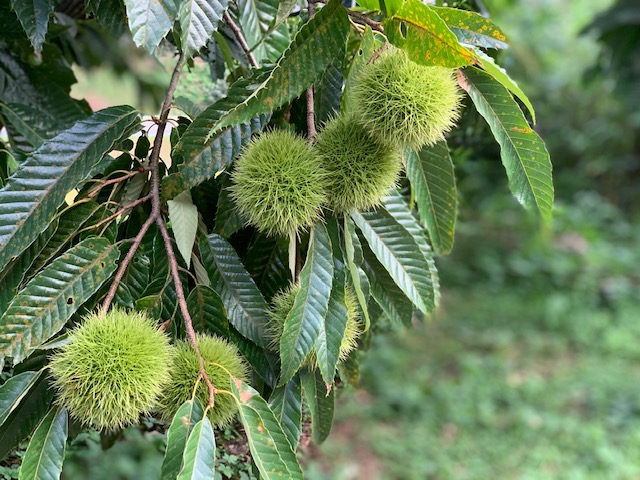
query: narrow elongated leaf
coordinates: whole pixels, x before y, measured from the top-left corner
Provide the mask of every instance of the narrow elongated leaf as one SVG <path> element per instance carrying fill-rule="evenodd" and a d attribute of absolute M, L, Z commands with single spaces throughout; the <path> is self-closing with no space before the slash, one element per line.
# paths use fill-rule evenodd
<path fill-rule="evenodd" d="M 197 53 L 201 48 L 205 46 L 214 33 L 218 29 L 218 25 L 229 5 L 229 0 L 184 0 L 181 5 L 178 15 L 181 32 L 181 41 L 183 50 L 186 56 L 190 57 Z"/>
<path fill-rule="evenodd" d="M 503 68 L 496 64 L 492 58 L 477 48 L 476 53 L 480 61 L 480 65 L 485 71 L 506 88 L 524 104 L 531 115 L 533 123 L 536 124 L 536 118 L 533 106 L 526 95 L 517 84 L 508 74 Z"/>
<path fill-rule="evenodd" d="M 468 92 L 478 111 L 486 120 L 494 136 L 501 147 L 501 158 L 506 170 L 511 191 L 517 200 L 528 209 L 538 211 L 543 220 L 550 221 L 554 195 L 550 159 L 544 143 L 537 133 L 531 129 L 519 107 L 507 89 L 489 75 L 476 68 L 471 68 L 457 72 L 460 86 Z"/>
<path fill-rule="evenodd" d="M 35 50 L 40 51 L 44 42 L 48 27 L 49 16 L 53 13 L 53 0 L 12 0 L 12 6 L 29 39 Z"/>
<path fill-rule="evenodd" d="M 280 289 L 285 287 L 291 279 L 291 275 L 287 263 L 287 258 L 288 242 L 286 238 L 259 237 L 255 243 L 248 250 L 245 261 L 246 267 L 259 288 L 269 301 Z"/>
<path fill-rule="evenodd" d="M 457 196 L 454 170 L 446 142 L 442 141 L 433 146 L 424 148 L 418 153 L 409 150 L 405 155 L 407 176 L 410 181 L 416 200 L 421 220 L 428 230 L 431 241 L 435 251 L 441 255 L 449 253 L 453 246 L 454 233 L 457 210 Z"/>
<path fill-rule="evenodd" d="M 340 111 L 344 81 L 344 75 L 341 65 L 336 66 L 329 66 L 319 80 L 314 86 L 315 117 L 318 124 L 322 124 L 338 114 Z"/>
<path fill-rule="evenodd" d="M 291 380 L 281 387 L 276 388 L 269 399 L 269 406 L 274 413 L 294 451 L 296 450 L 300 439 L 302 428 L 301 424 L 302 420 L 302 392 L 299 376 L 296 374 Z"/>
<path fill-rule="evenodd" d="M 235 378 L 231 383 L 232 391 L 239 405 L 239 416 L 245 430 L 253 459 L 261 475 L 261 479 L 266 480 L 278 479 L 299 480 L 303 479 L 303 474 L 292 447 L 276 417 L 269 407 L 267 403 L 255 389 Z"/>
<path fill-rule="evenodd" d="M 38 112 L 26 105 L 20 104 L 0 104 L 0 112 L 4 118 L 5 122 L 9 124 L 14 129 L 15 133 L 13 133 L 14 141 L 16 133 L 23 137 L 32 148 L 38 148 L 44 142 L 46 134 L 41 126 L 36 125 L 34 120 L 37 116 Z M 23 146 L 22 150 L 26 150 Z"/>
<path fill-rule="evenodd" d="M 241 216 L 237 213 L 228 188 L 231 184 L 229 176 L 226 177 L 222 184 L 218 198 L 217 209 L 214 232 L 217 233 L 226 238 L 230 237 L 244 226 L 245 222 Z"/>
<path fill-rule="evenodd" d="M 0 388 L 0 427 L 17 406 L 42 373 L 42 371 L 27 371 L 9 378 Z"/>
<path fill-rule="evenodd" d="M 177 196 L 172 200 L 168 201 L 169 219 L 170 219 L 174 236 L 178 249 L 186 263 L 188 269 L 190 266 L 191 254 L 195 241 L 198 224 L 198 212 L 196 207 L 192 202 L 190 191 L 184 191 Z"/>
<path fill-rule="evenodd" d="M 504 33 L 492 22 L 487 18 L 479 14 L 470 11 L 447 7 L 430 7 L 449 27 L 461 43 L 464 43 L 485 48 L 493 48 L 502 49 L 508 47 Z"/>
<path fill-rule="evenodd" d="M 392 44 L 406 51 L 411 59 L 417 63 L 429 66 L 437 66 L 454 68 L 475 63 L 475 55 L 459 43 L 457 38 L 435 11 L 418 0 L 406 0 L 395 14 L 384 22 L 385 34 Z"/>
<path fill-rule="evenodd" d="M 312 424 L 312 438 L 315 444 L 321 444 L 328 436 L 331 430 L 334 415 L 335 397 L 335 389 L 328 390 L 319 372 L 306 370 L 301 373 L 302 385 L 305 397 L 311 414 Z"/>
<path fill-rule="evenodd" d="M 336 367 L 338 363 L 341 345 L 343 340 L 348 318 L 348 311 L 345 302 L 345 273 L 344 269 L 336 269 L 334 275 L 332 287 L 326 314 L 323 321 L 320 326 L 320 331 L 315 343 L 314 348 L 316 352 L 318 364 L 324 382 L 328 385 L 332 385 L 335 375 Z"/>
<path fill-rule="evenodd" d="M 282 24 L 282 20 L 276 23 L 281 7 L 286 11 L 287 6 L 278 0 L 238 0 L 238 20 L 251 50 L 258 63 L 269 62 L 276 62 L 289 45 L 290 41 L 288 26 Z"/>
<path fill-rule="evenodd" d="M 39 425 L 34 433 L 23 458 L 19 474 L 19 480 L 56 480 L 60 478 L 65 450 L 68 431 L 68 415 L 66 409 L 58 408 L 52 408 Z"/>
<path fill-rule="evenodd" d="M 209 418 L 206 416 L 193 427 L 186 444 L 183 457 L 183 466 L 176 480 L 214 480 L 215 453 L 216 455 L 214 431 Z"/>
<path fill-rule="evenodd" d="M 0 319 L 0 364 L 4 363 L 5 357 L 12 357 L 14 365 L 26 358 L 33 350 L 60 330 L 75 311 L 99 289 L 115 270 L 119 251 L 104 238 L 90 238 L 76 245 L 34 277 L 16 296 Z"/>
<path fill-rule="evenodd" d="M 285 321 L 280 342 L 281 366 L 281 384 L 288 382 L 300 367 L 305 358 L 312 349 L 319 335 L 328 311 L 330 296 L 333 282 L 334 268 L 331 242 L 326 227 L 322 222 L 317 222 L 312 231 L 305 263 L 300 274 L 300 289 L 296 296 L 294 304 Z"/>
<path fill-rule="evenodd" d="M 302 94 L 311 84 L 317 80 L 327 67 L 337 59 L 342 59 L 350 26 L 346 12 L 339 0 L 331 0 L 313 19 L 303 25 L 289 47 L 280 59 L 263 85 L 256 90 L 241 103 L 220 118 L 209 134 L 211 136 L 227 126 L 248 121 L 253 116 L 271 112 Z"/>
<path fill-rule="evenodd" d="M 204 265 L 208 272 L 213 290 L 220 296 L 226 308 L 229 321 L 242 335 L 261 347 L 266 347 L 265 327 L 268 321 L 266 314 L 268 306 L 249 274 L 244 267 L 232 246 L 218 234 L 211 234 L 207 237 L 200 238 L 199 247 Z"/>
<path fill-rule="evenodd" d="M 4 268 L 11 259 L 16 256 L 25 248 L 49 225 L 59 205 L 63 202 L 65 195 L 81 181 L 92 176 L 94 165 L 139 123 L 138 113 L 130 107 L 112 107 L 95 113 L 89 118 L 78 122 L 68 130 L 45 142 L 25 161 L 18 168 L 6 186 L 0 190 L 0 271 Z"/>
<path fill-rule="evenodd" d="M 362 262 L 362 252 L 358 237 L 355 231 L 355 226 L 350 218 L 345 215 L 344 220 L 344 227 L 345 247 L 347 263 L 353 287 L 365 320 L 364 331 L 368 331 L 370 324 L 370 318 L 367 304 L 368 302 L 363 289 L 359 268 Z"/>
<path fill-rule="evenodd" d="M 399 287 L 418 309 L 425 313 L 430 313 L 434 307 L 434 289 L 431 268 L 419 244 L 403 223 L 394 217 L 390 212 L 383 208 L 376 209 L 378 210 L 362 213 L 352 210 L 351 217 L 360 230 L 375 255 L 388 272 Z"/>
<path fill-rule="evenodd" d="M 223 303 L 221 299 L 215 291 L 209 287 L 202 285 L 197 285 L 190 293 L 187 299 L 187 305 L 192 318 L 193 326 L 196 331 L 225 337 L 229 337 L 229 326 L 228 321 Z"/>
<path fill-rule="evenodd" d="M 175 0 L 124 0 L 129 25 L 135 44 L 144 48 L 151 54 L 169 31 L 177 15 L 179 2 Z"/>
<path fill-rule="evenodd" d="M 201 421 L 204 415 L 204 408 L 197 398 L 193 400 L 189 400 L 182 405 L 175 414 L 167 433 L 167 445 L 161 469 L 161 480 L 174 480 L 178 475 L 181 470 L 183 459 L 183 455 L 190 434 L 196 424 Z"/>

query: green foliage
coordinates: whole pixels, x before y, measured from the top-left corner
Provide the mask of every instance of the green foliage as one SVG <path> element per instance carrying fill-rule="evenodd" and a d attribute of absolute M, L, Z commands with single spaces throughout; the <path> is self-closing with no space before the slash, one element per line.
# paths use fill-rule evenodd
<path fill-rule="evenodd" d="M 204 360 L 205 368 L 211 382 L 216 390 L 223 390 L 215 395 L 215 404 L 208 409 L 208 417 L 212 424 L 218 427 L 223 427 L 231 422 L 237 413 L 237 406 L 229 391 L 231 378 L 245 379 L 247 375 L 247 367 L 236 347 L 224 339 L 214 336 L 201 334 L 197 336 L 199 352 Z M 170 382 L 163 390 L 161 398 L 161 409 L 164 419 L 169 420 L 174 417 L 184 402 L 193 399 L 193 394 L 204 405 L 209 405 L 209 389 L 205 381 L 200 378 L 201 367 L 199 358 L 194 349 L 186 341 L 181 341 L 176 344 Z"/>
<path fill-rule="evenodd" d="M 413 62 L 403 50 L 391 49 L 381 54 L 379 58 L 362 69 L 352 92 L 354 99 L 354 112 L 357 118 L 378 141 L 386 145 L 394 145 L 401 149 L 407 147 L 418 149 L 425 145 L 431 145 L 444 139 L 444 135 L 455 125 L 461 98 L 453 70 L 440 67 L 425 67 Z"/>
<path fill-rule="evenodd" d="M 58 396 L 57 402 L 69 411 L 70 416 L 81 423 L 100 429 L 114 430 L 138 421 L 141 414 L 146 414 L 157 405 L 158 397 L 169 381 L 172 356 L 168 337 L 157 329 L 156 323 L 143 315 L 130 313 L 120 310 L 112 310 L 105 315 L 92 314 L 86 317 L 81 325 L 71 332 L 70 341 L 53 357 L 50 366 Z"/>
<path fill-rule="evenodd" d="M 348 213 L 351 209 L 366 210 L 380 203 L 380 199 L 396 185 L 401 167 L 400 152 L 396 149 L 368 132 L 357 120 L 355 115 L 337 117 L 327 123 L 317 138 L 315 148 L 322 161 L 323 167 L 327 173 L 327 205 L 336 213 Z"/>
<path fill-rule="evenodd" d="M 230 187 L 231 195 L 240 213 L 260 231 L 270 235 L 279 235 L 284 236 L 309 228 L 319 216 L 321 208 L 325 200 L 325 187 L 327 178 L 317 154 L 307 146 L 304 140 L 287 131 L 273 130 L 262 135 L 256 140 L 251 142 L 236 163 L 232 178 L 234 185 Z"/>

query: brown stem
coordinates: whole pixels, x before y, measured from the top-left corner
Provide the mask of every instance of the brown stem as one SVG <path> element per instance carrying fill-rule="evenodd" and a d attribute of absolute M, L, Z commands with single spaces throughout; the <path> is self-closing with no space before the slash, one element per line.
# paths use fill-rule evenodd
<path fill-rule="evenodd" d="M 94 229 L 117 218 L 119 216 L 123 215 L 126 211 L 131 209 L 149 200 L 151 197 L 150 195 L 146 195 L 131 203 L 126 205 L 122 208 L 113 214 L 97 223 L 89 228 Z"/>
<path fill-rule="evenodd" d="M 233 31 L 236 38 L 245 52 L 253 68 L 260 68 L 242 32 L 238 26 L 233 20 L 228 11 L 225 11 L 224 16 L 225 21 Z"/>
<path fill-rule="evenodd" d="M 315 122 L 314 88 L 311 84 L 310 85 L 307 90 L 306 95 L 307 116 L 306 118 L 307 122 L 308 138 L 309 145 L 314 143 L 317 133 Z M 311 20 L 315 14 L 315 0 L 308 0 L 308 10 L 309 20 Z"/>
<path fill-rule="evenodd" d="M 369 26 L 374 30 L 384 33 L 384 29 L 380 23 L 373 20 L 362 14 L 363 13 L 347 10 L 348 15 L 364 23 Z"/>
<path fill-rule="evenodd" d="M 129 172 L 122 176 L 108 180 L 103 182 L 90 192 L 88 193 L 88 197 L 91 198 L 98 194 L 100 190 L 109 185 L 110 185 L 122 182 L 130 178 L 142 173 L 147 170 L 143 167 L 141 167 L 135 171 Z"/>

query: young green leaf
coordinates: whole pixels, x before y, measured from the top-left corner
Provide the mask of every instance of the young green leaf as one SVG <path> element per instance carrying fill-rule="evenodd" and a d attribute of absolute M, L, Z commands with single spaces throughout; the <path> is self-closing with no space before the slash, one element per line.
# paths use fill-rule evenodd
<path fill-rule="evenodd" d="M 167 201 L 172 230 L 176 241 L 177 247 L 189 269 L 193 246 L 195 242 L 198 225 L 198 212 L 197 208 L 192 201 L 191 194 L 188 190 L 177 195 L 174 199 Z"/>
<path fill-rule="evenodd" d="M 302 385 L 305 397 L 311 414 L 312 424 L 312 439 L 317 445 L 325 441 L 331 430 L 333 420 L 335 403 L 335 389 L 328 390 L 328 388 L 319 372 L 315 371 L 304 370 L 301 374 Z"/>
<path fill-rule="evenodd" d="M 23 458 L 19 474 L 19 480 L 56 480 L 60 478 L 65 451 L 68 429 L 68 415 L 66 410 L 61 408 L 52 408 L 39 425 L 33 435 Z"/>
<path fill-rule="evenodd" d="M 470 68 L 458 73 L 459 82 L 462 88 L 468 92 L 478 111 L 486 120 L 494 136 L 501 147 L 501 155 L 507 174 L 511 191 L 517 200 L 528 209 L 537 210 L 544 221 L 549 221 L 552 214 L 554 191 L 553 187 L 550 157 L 544 143 L 537 133 L 531 129 L 519 107 L 507 89 L 491 76 L 476 68 Z"/>
<path fill-rule="evenodd" d="M 177 480 L 213 480 L 216 453 L 214 432 L 209 418 L 206 416 L 196 424 L 190 434 L 185 447 L 183 458 L 183 465 L 182 469 L 178 475 Z"/>
<path fill-rule="evenodd" d="M 449 253 L 453 246 L 454 231 L 457 209 L 457 195 L 454 170 L 446 142 L 440 142 L 431 147 L 425 147 L 418 153 L 409 150 L 405 155 L 407 176 L 411 183 L 422 222 L 427 227 L 434 250 L 441 255 Z"/>
<path fill-rule="evenodd" d="M 331 242 L 326 227 L 321 221 L 313 227 L 306 260 L 300 275 L 300 290 L 296 296 L 294 304 L 285 321 L 282 336 L 280 340 L 280 350 L 282 367 L 280 383 L 283 384 L 289 381 L 300 367 L 302 363 L 313 347 L 319 335 L 328 311 L 330 297 L 333 281 L 334 266 Z"/>
<path fill-rule="evenodd" d="M 235 378 L 231 383 L 232 391 L 239 405 L 239 411 L 240 419 L 243 424 L 253 459 L 263 480 L 303 480 L 303 474 L 292 447 L 276 417 L 269 407 L 266 401 L 250 386 Z"/>
<path fill-rule="evenodd" d="M 161 469 L 160 480 L 174 480 L 178 475 L 181 470 L 183 459 L 183 455 L 189 436 L 195 425 L 203 419 L 204 413 L 204 409 L 199 400 L 195 398 L 184 403 L 178 410 L 175 415 L 167 432 L 167 445 Z"/>
<path fill-rule="evenodd" d="M 42 371 L 27 371 L 9 378 L 0 388 L 0 427 L 13 411 L 20 403 L 22 399 L 40 376 L 42 373 Z"/>
<path fill-rule="evenodd" d="M 269 400 L 269 406 L 274 413 L 293 449 L 295 451 L 298 445 L 302 429 L 302 391 L 299 377 L 296 373 L 290 381 L 274 390 Z"/>
<path fill-rule="evenodd" d="M 42 343 L 59 331 L 75 311 L 99 289 L 115 270 L 119 251 L 104 238 L 90 238 L 73 247 L 38 274 L 19 292 L 0 319 L 0 366 L 6 357 L 12 357 L 14 365 L 20 362 Z"/>

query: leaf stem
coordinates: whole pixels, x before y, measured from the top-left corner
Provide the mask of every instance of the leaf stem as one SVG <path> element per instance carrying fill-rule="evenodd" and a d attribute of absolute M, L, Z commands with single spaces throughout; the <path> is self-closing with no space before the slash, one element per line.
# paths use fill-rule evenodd
<path fill-rule="evenodd" d="M 380 23 L 373 20 L 364 15 L 364 14 L 347 9 L 348 15 L 356 19 L 369 26 L 374 30 L 384 33 L 384 29 Z"/>
<path fill-rule="evenodd" d="M 236 38 L 245 52 L 253 68 L 260 68 L 242 32 L 238 26 L 227 11 L 225 11 L 224 16 L 225 21 L 233 31 Z"/>
<path fill-rule="evenodd" d="M 317 133 L 315 122 L 314 90 L 313 84 L 308 87 L 306 94 L 307 118 L 308 141 L 310 145 L 314 143 Z M 308 0 L 308 9 L 309 21 L 315 16 L 315 0 Z"/>

